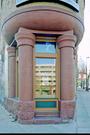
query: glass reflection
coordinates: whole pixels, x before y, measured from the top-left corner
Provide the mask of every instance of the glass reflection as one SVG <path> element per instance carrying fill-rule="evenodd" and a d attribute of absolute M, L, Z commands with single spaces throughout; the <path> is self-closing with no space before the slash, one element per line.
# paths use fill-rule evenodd
<path fill-rule="evenodd" d="M 35 46 L 35 52 L 40 53 L 48 53 L 55 54 L 56 52 L 56 46 L 55 42 L 37 42 Z"/>
<path fill-rule="evenodd" d="M 46 97 L 44 98 L 49 97 L 55 97 L 56 89 L 56 67 L 55 69 L 56 65 L 55 67 L 56 63 L 56 59 L 44 58 L 36 58 L 35 74 L 35 81 L 36 79 L 35 86 L 36 84 L 35 89 L 36 87 L 35 93 L 36 97 Z"/>

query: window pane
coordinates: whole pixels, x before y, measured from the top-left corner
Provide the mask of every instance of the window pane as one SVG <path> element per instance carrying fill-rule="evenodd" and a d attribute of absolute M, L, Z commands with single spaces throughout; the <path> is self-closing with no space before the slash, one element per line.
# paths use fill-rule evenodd
<path fill-rule="evenodd" d="M 50 53 L 55 54 L 56 52 L 56 43 L 52 42 L 37 42 L 35 46 L 35 52 L 40 53 Z"/>
<path fill-rule="evenodd" d="M 56 89 L 56 67 L 55 69 L 56 65 L 56 59 L 44 58 L 36 58 L 36 62 L 35 73 L 35 81 L 36 79 L 35 85 L 36 89 L 35 93 L 36 97 L 46 97 L 44 98 L 49 97 L 55 97 Z"/>

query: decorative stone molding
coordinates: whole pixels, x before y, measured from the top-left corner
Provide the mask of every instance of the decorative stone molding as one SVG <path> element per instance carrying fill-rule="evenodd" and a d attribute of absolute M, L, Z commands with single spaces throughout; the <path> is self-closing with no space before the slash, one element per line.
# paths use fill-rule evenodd
<path fill-rule="evenodd" d="M 18 30 L 18 28 L 22 27 L 27 29 L 45 31 L 68 31 L 73 30 L 75 35 L 77 36 L 77 46 L 81 40 L 83 36 L 84 30 L 83 20 L 76 15 L 71 13 L 64 9 L 54 7 L 46 6 L 42 6 L 38 5 L 40 6 L 34 6 L 27 8 L 23 8 L 14 12 L 13 12 L 8 16 L 6 18 L 3 23 L 2 28 L 2 32 L 5 39 L 8 44 L 10 44 L 14 38 L 15 34 Z M 9 37 L 8 35 L 9 33 Z"/>
<path fill-rule="evenodd" d="M 8 53 L 8 57 L 15 57 L 16 55 L 16 51 L 15 47 L 8 47 L 7 49 Z"/>
<path fill-rule="evenodd" d="M 74 49 L 75 46 L 75 43 L 76 43 L 77 39 L 75 35 L 71 35 L 71 34 L 70 35 L 62 35 L 62 36 L 60 36 L 57 39 L 58 46 L 60 50 L 61 48 L 64 48 L 64 47 L 72 47 Z M 62 42 L 67 42 L 67 44 L 62 44 Z M 70 44 L 71 41 L 73 44 Z M 74 42 L 74 43 L 73 43 Z"/>
<path fill-rule="evenodd" d="M 33 46 L 35 43 L 35 35 L 33 34 L 28 30 L 23 28 L 19 28 L 19 29 L 18 33 L 15 34 L 15 38 L 17 42 L 18 46 L 18 47 L 22 45 L 28 45 L 33 47 Z"/>

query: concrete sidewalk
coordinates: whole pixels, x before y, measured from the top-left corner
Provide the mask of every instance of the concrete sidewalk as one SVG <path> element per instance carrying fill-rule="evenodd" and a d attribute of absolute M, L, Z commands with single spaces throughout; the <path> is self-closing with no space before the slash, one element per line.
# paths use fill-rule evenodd
<path fill-rule="evenodd" d="M 29 124 L 31 125 L 22 125 L 17 122 L 18 121 L 13 121 L 13 119 L 11 115 L 1 106 L 3 105 L 0 105 L 0 133 L 90 133 L 90 92 L 86 92 L 85 90 L 79 90 L 81 89 L 77 90 L 77 104 L 76 108 L 75 119 L 69 123 L 57 124 L 51 124 L 45 125 L 43 124 L 39 125 L 41 124 L 36 125 L 32 124 L 34 125 Z"/>

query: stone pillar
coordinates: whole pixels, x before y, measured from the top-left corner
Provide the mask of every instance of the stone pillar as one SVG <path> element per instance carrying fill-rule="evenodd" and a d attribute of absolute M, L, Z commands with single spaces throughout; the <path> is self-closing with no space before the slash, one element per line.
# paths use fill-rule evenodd
<path fill-rule="evenodd" d="M 61 88 L 60 93 L 61 93 L 60 98 L 60 115 L 61 119 L 72 119 L 74 115 L 75 105 L 75 74 L 74 69 L 75 71 L 74 64 L 75 64 L 74 57 L 74 49 L 76 41 L 76 36 L 72 35 L 61 35 L 63 36 L 59 36 L 57 40 L 58 46 L 60 50 L 60 84 Z"/>
<path fill-rule="evenodd" d="M 78 52 L 78 47 L 76 47 L 74 52 L 75 64 L 75 68 L 76 80 L 76 88 L 77 90 L 78 82 L 78 54 L 77 50 Z"/>
<path fill-rule="evenodd" d="M 8 98 L 12 98 L 16 96 L 16 52 L 15 47 L 9 47 L 7 48 L 8 54 Z"/>
<path fill-rule="evenodd" d="M 33 83 L 33 47 L 35 43 L 35 38 L 34 34 L 32 34 L 29 30 L 22 28 L 20 28 L 18 32 L 15 36 L 17 42 L 18 48 L 19 62 L 18 66 L 19 70 L 19 97 L 20 101 L 19 106 L 20 104 L 19 109 L 19 114 L 18 112 L 19 121 L 21 122 L 31 122 L 31 120 L 34 116 L 34 109 L 33 92 L 33 87 L 32 89 Z"/>

